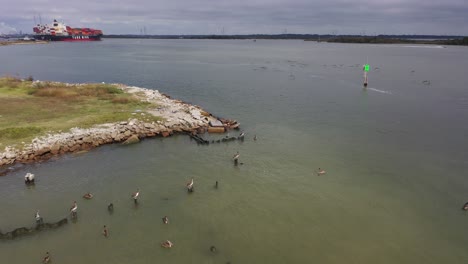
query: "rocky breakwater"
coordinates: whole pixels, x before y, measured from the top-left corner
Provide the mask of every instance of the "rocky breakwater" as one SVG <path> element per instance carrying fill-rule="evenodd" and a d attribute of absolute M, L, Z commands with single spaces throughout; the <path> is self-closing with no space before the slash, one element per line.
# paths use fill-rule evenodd
<path fill-rule="evenodd" d="M 175 133 L 194 133 L 206 131 L 210 123 L 219 119 L 206 112 L 197 106 L 188 104 L 179 100 L 175 100 L 157 91 L 143 88 L 118 85 L 119 88 L 128 93 L 132 94 L 140 100 L 149 102 L 155 105 L 155 107 L 144 112 L 137 109 L 133 114 L 140 117 L 146 115 L 152 115 L 160 117 L 160 121 L 152 122 L 144 121 L 144 118 L 132 118 L 127 121 L 97 125 L 90 128 L 72 128 L 69 132 L 59 133 L 52 133 L 33 139 L 31 143 L 26 145 L 20 149 L 8 146 L 0 155 L 0 166 L 17 163 L 28 163 L 46 160 L 58 155 L 86 150 L 106 144 L 119 142 L 128 143 L 138 142 L 141 138 L 158 136 L 167 137 Z M 222 119 L 225 124 L 233 121 Z"/>

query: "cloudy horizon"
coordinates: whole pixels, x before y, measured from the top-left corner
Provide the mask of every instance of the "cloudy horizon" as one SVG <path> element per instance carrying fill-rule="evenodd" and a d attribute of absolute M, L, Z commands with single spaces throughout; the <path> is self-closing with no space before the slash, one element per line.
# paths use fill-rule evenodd
<path fill-rule="evenodd" d="M 34 22 L 38 23 L 40 15 L 43 23 L 51 23 L 54 18 L 73 27 L 90 27 L 104 30 L 104 34 L 139 34 L 143 31 L 151 35 L 163 35 L 250 34 L 357 34 L 366 35 L 389 34 L 445 35 L 468 35 L 468 2 L 464 0 L 429 1 L 425 0 L 382 0 L 378 1 L 350 0 L 288 0 L 242 0 L 238 1 L 180 0 L 173 1 L 155 0 L 147 0 L 100 2 L 88 0 L 74 1 L 62 1 L 58 6 L 56 1 L 46 0 L 19 0 L 15 2 L 0 0 L 2 11 L 0 15 L 0 34 L 19 33 L 31 33 Z"/>

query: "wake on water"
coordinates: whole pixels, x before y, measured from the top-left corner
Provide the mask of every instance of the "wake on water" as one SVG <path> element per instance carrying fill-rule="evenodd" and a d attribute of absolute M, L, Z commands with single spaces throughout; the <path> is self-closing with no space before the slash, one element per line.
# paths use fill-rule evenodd
<path fill-rule="evenodd" d="M 419 45 L 406 45 L 402 47 L 417 48 L 445 48 L 444 46 L 436 45 L 438 46 L 429 45 L 425 46 Z"/>
<path fill-rule="evenodd" d="M 367 88 L 365 89 L 369 90 L 381 93 L 388 94 L 393 94 L 389 91 L 386 91 L 373 88 Z"/>

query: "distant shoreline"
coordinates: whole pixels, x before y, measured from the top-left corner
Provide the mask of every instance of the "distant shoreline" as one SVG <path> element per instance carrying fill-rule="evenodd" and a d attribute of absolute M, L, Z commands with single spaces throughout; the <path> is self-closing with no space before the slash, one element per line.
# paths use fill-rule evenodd
<path fill-rule="evenodd" d="M 468 46 L 468 37 L 464 36 L 450 35 L 387 35 L 365 36 L 357 35 L 305 34 L 257 34 L 235 35 L 218 35 L 214 34 L 208 35 L 154 35 L 132 34 L 109 34 L 101 36 L 104 39 L 110 39 L 114 38 L 119 39 L 172 39 L 227 40 L 250 40 L 254 41 L 262 39 L 267 40 L 297 40 L 323 42 L 336 43 L 379 44 L 418 44 L 441 45 L 461 45 Z M 33 44 L 45 44 L 50 42 L 44 41 L 35 41 L 21 40 L 26 36 L 30 37 L 30 35 L 9 35 L 8 37 L 16 39 L 11 41 L 5 40 L 0 40 L 0 45 Z"/>
<path fill-rule="evenodd" d="M 265 35 L 261 34 L 245 35 L 141 35 L 123 34 L 121 35 L 104 35 L 103 38 L 134 39 L 198 39 L 221 40 L 251 40 L 256 41 L 257 39 L 280 40 L 297 40 L 323 42 L 336 43 L 358 43 L 363 44 L 367 43 L 372 44 L 421 44 L 444 45 L 468 45 L 468 37 L 458 36 L 409 35 L 390 35 L 368 36 L 347 35 L 339 36 L 330 35 L 290 34 Z"/>
<path fill-rule="evenodd" d="M 426 39 L 411 39 L 393 38 L 371 37 L 336 37 L 325 40 L 326 42 L 335 43 L 345 43 L 368 44 L 419 44 L 442 45 L 461 45 L 468 46 L 468 36 L 461 39 L 434 39 L 430 40 Z"/>

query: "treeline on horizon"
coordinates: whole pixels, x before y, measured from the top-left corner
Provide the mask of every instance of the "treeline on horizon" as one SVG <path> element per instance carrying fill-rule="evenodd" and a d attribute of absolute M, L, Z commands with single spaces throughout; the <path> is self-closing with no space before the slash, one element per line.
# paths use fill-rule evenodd
<path fill-rule="evenodd" d="M 373 36 L 351 35 L 330 35 L 308 34 L 259 34 L 237 35 L 148 35 L 126 34 L 112 34 L 110 35 L 104 35 L 103 38 L 122 38 L 145 39 L 255 39 L 287 39 L 311 41 L 317 41 L 343 43 L 386 43 L 390 44 L 407 43 L 433 44 L 450 45 L 468 45 L 468 37 L 452 35 L 448 36 L 446 35 L 381 35 Z"/>
<path fill-rule="evenodd" d="M 145 39 L 237 39 L 244 40 L 249 39 L 253 40 L 260 39 L 274 39 L 279 40 L 283 39 L 325 42 L 346 43 L 359 43 L 382 44 L 405 44 L 409 43 L 418 44 L 455 45 L 468 45 L 468 37 L 455 35 L 379 35 L 373 36 L 351 35 L 338 35 L 326 34 L 322 35 L 316 34 L 256 34 L 234 35 L 153 35 L 131 34 L 110 34 L 101 36 L 105 38 Z M 14 35 L 6 35 L 0 36 L 0 39 L 19 38 L 23 38 L 27 36 L 32 37 L 34 35 L 24 34 L 20 35 L 16 34 Z"/>
<path fill-rule="evenodd" d="M 342 37 L 336 37 L 326 40 L 327 42 L 346 43 L 358 43 L 381 44 L 403 44 L 407 43 L 414 44 L 426 44 L 449 45 L 468 45 L 468 37 L 460 37 L 447 39 L 427 38 L 411 38 L 383 37 L 379 36 L 371 37 L 364 37 L 360 36 L 356 37 L 346 37 L 340 36 Z"/>

